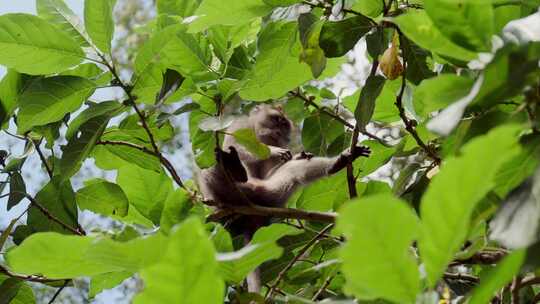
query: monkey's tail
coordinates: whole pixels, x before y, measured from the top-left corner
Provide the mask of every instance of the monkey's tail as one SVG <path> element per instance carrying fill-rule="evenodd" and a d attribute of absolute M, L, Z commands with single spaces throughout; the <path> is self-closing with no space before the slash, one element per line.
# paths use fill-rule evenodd
<path fill-rule="evenodd" d="M 247 277 L 246 280 L 248 292 L 259 293 L 260 293 L 261 289 L 261 280 L 260 269 L 258 266 L 254 271 L 250 272 Z M 252 238 L 253 234 L 254 233 L 245 232 L 244 235 L 244 245 L 248 245 Z"/>

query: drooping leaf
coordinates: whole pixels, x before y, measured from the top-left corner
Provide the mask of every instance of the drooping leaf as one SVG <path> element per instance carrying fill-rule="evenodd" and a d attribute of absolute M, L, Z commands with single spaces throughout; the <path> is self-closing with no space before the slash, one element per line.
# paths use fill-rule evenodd
<path fill-rule="evenodd" d="M 91 119 L 102 115 L 109 114 L 109 116 L 113 116 L 120 110 L 124 107 L 116 101 L 106 101 L 99 103 L 93 103 L 89 104 L 89 107 L 80 113 L 70 122 L 67 130 L 65 136 L 67 140 L 70 140 L 80 129 L 82 125 Z"/>
<path fill-rule="evenodd" d="M 385 78 L 381 76 L 376 75 L 368 77 L 368 78 L 360 94 L 359 101 L 355 110 L 354 114 L 358 124 L 361 129 L 365 129 L 366 126 L 370 121 L 373 115 L 375 107 L 375 102 L 377 98 L 380 94 L 382 90 L 385 83 Z"/>
<path fill-rule="evenodd" d="M 63 0 L 36 0 L 36 9 L 39 17 L 55 25 L 64 32 L 68 34 L 75 41 L 81 46 L 84 47 L 89 46 L 86 33 L 83 24 L 79 18 L 66 4 Z"/>
<path fill-rule="evenodd" d="M 76 192 L 76 201 L 79 208 L 89 210 L 104 215 L 116 215 L 122 217 L 128 214 L 128 210 L 129 202 L 127 197 L 119 186 L 113 183 L 98 179 L 96 180 L 87 181 L 87 186 L 81 189 Z"/>
<path fill-rule="evenodd" d="M 114 33 L 113 8 L 116 1 L 106 0 L 85 0 L 84 7 L 84 18 L 87 31 L 93 42 L 101 51 L 107 54 L 111 52 L 111 43 Z"/>
<path fill-rule="evenodd" d="M 25 198 L 26 190 L 26 186 L 24 181 L 20 173 L 18 172 L 13 172 L 10 177 L 10 194 L 8 199 L 7 208 L 8 211 L 13 207 L 17 205 L 21 200 Z"/>
<path fill-rule="evenodd" d="M 301 14 L 298 19 L 300 35 L 303 49 L 300 55 L 300 59 L 308 64 L 311 68 L 312 74 L 315 78 L 319 77 L 326 66 L 326 58 L 324 52 L 319 45 L 319 40 L 320 32 L 324 21 L 317 21 L 317 18 L 312 14 Z"/>
<path fill-rule="evenodd" d="M 254 130 L 250 128 L 242 129 L 237 130 L 232 134 L 236 141 L 259 159 L 267 159 L 270 155 L 270 150 L 267 145 L 260 142 L 257 138 Z"/>
<path fill-rule="evenodd" d="M 496 128 L 485 135 L 470 141 L 462 150 L 461 156 L 447 159 L 440 171 L 434 178 L 423 197 L 421 204 L 422 232 L 419 241 L 420 252 L 426 267 L 427 276 L 430 286 L 434 285 L 441 276 L 455 253 L 459 250 L 466 238 L 469 227 L 470 217 L 477 203 L 492 189 L 498 169 L 507 161 L 520 152 L 517 143 L 517 126 L 507 125 Z"/>
<path fill-rule="evenodd" d="M 89 298 L 94 298 L 98 294 L 105 290 L 114 288 L 120 284 L 125 280 L 133 276 L 133 272 L 123 271 L 118 272 L 113 272 L 96 275 L 91 278 L 90 283 L 90 287 L 88 293 Z"/>
<path fill-rule="evenodd" d="M 415 303 L 416 296 L 420 290 L 419 271 L 415 260 L 410 251 L 411 242 L 417 237 L 419 228 L 417 216 L 403 202 L 388 194 L 379 194 L 349 202 L 340 212 L 336 228 L 346 236 L 347 241 L 340 251 L 340 255 L 343 262 L 342 270 L 347 281 L 345 288 L 349 292 L 362 299 L 382 298 L 400 303 Z"/>
<path fill-rule="evenodd" d="M 370 31 L 373 25 L 369 19 L 363 16 L 359 15 L 354 17 L 349 18 L 339 21 L 328 21 L 323 24 L 320 34 L 319 44 L 324 51 L 326 57 L 341 57 L 350 50 L 351 50 L 360 38 Z"/>
<path fill-rule="evenodd" d="M 68 179 L 78 171 L 83 161 L 88 157 L 105 129 L 110 117 L 106 114 L 92 118 L 81 125 L 77 132 L 79 133 L 70 139 L 67 145 L 63 146 L 62 147 L 63 154 L 59 166 L 62 179 Z"/>
<path fill-rule="evenodd" d="M 37 16 L 17 13 L 18 14 L 7 14 L 0 16 L 0 64 L 16 70 L 23 73 L 34 75 L 39 75 L 50 74 L 60 72 L 81 62 L 85 56 L 78 43 L 73 40 L 69 34 L 65 33 Z"/>
<path fill-rule="evenodd" d="M 61 120 L 66 114 L 77 110 L 88 97 L 94 92 L 95 84 L 90 81 L 83 78 L 72 76 L 55 76 L 53 77 L 36 79 L 23 91 L 19 99 L 18 128 L 18 133 L 24 133 L 29 130 L 34 126 L 43 125 Z"/>
<path fill-rule="evenodd" d="M 393 20 L 410 40 L 422 47 L 436 53 L 461 60 L 466 61 L 473 60 L 476 56 L 476 54 L 455 44 L 443 35 L 424 11 L 409 11 L 405 14 L 401 15 Z"/>
<path fill-rule="evenodd" d="M 203 226 L 195 217 L 186 221 L 171 234 L 168 248 L 160 262 L 141 271 L 141 276 L 145 284 L 144 290 L 134 298 L 134 303 L 138 304 L 145 303 L 167 302 L 182 303 L 222 303 L 225 289 L 224 283 L 218 273 L 218 265 L 216 261 L 214 249 L 204 230 Z"/>
<path fill-rule="evenodd" d="M 196 11 L 195 15 L 199 16 L 195 21 L 190 24 L 189 32 L 198 32 L 204 30 L 209 27 L 216 24 L 225 25 L 235 25 L 247 23 L 258 17 L 262 17 L 271 12 L 273 8 L 262 1 L 243 0 L 229 1 L 225 2 L 220 0 L 203 0 L 201 4 Z"/>

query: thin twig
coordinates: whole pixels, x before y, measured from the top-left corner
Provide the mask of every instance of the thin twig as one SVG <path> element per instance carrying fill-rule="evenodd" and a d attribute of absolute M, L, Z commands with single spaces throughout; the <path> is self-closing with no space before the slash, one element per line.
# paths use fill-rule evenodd
<path fill-rule="evenodd" d="M 521 276 L 517 275 L 514 279 L 511 286 L 511 293 L 512 297 L 511 302 L 513 304 L 520 304 L 519 291 L 521 287 L 521 280 L 522 280 Z"/>
<path fill-rule="evenodd" d="M 53 177 L 53 172 L 51 168 L 49 166 L 45 157 L 40 148 L 40 146 L 43 140 L 43 138 L 41 138 L 37 144 L 34 144 L 34 145 L 39 156 L 41 161 L 43 164 L 47 172 L 50 179 L 54 178 Z"/>
<path fill-rule="evenodd" d="M 319 288 L 312 298 L 312 301 L 316 301 L 317 299 L 326 289 L 328 287 L 335 276 L 329 276 L 325 281 L 321 287 L 322 288 Z"/>
<path fill-rule="evenodd" d="M 62 279 L 50 279 L 45 277 L 33 275 L 22 275 L 14 273 L 1 264 L 0 266 L 0 273 L 1 273 L 10 277 L 16 278 L 22 280 L 31 282 L 48 283 L 63 281 Z"/>
<path fill-rule="evenodd" d="M 51 299 L 48 303 L 48 304 L 52 304 L 56 299 L 62 291 L 67 285 L 69 282 L 69 280 L 65 280 L 63 285 L 59 288 L 58 289 Z"/>
<path fill-rule="evenodd" d="M 291 269 L 294 265 L 307 251 L 310 248 L 325 234 L 335 225 L 329 224 L 323 229 L 315 236 L 305 245 L 301 248 L 294 258 L 286 265 L 284 269 L 281 270 L 276 279 L 274 283 L 270 287 L 267 292 L 265 299 L 269 299 L 273 294 L 276 288 L 284 277 L 287 271 Z"/>

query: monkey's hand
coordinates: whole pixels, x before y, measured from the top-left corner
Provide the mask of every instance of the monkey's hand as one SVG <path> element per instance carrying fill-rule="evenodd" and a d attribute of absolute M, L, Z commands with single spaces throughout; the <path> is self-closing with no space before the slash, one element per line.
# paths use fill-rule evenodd
<path fill-rule="evenodd" d="M 273 146 L 268 146 L 270 149 L 270 158 L 277 159 L 279 159 L 286 162 L 292 159 L 292 154 L 290 151 L 290 150 L 284 148 Z"/>
<path fill-rule="evenodd" d="M 351 152 L 351 156 L 355 159 L 362 156 L 365 157 L 369 157 L 371 152 L 370 148 L 366 146 L 357 146 L 353 148 Z"/>
<path fill-rule="evenodd" d="M 295 160 L 307 159 L 308 160 L 314 157 L 314 154 L 309 152 L 302 151 L 302 152 L 297 154 L 292 158 Z"/>

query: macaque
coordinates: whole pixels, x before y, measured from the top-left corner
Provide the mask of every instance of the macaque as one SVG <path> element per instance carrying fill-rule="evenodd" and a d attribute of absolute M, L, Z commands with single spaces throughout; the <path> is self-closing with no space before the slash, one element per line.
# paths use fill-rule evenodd
<path fill-rule="evenodd" d="M 265 160 L 258 159 L 235 141 L 232 136 L 227 135 L 224 140 L 224 150 L 216 148 L 216 156 L 217 164 L 213 167 L 202 170 L 199 175 L 199 187 L 205 199 L 212 201 L 225 210 L 228 206 L 238 206 L 254 204 L 269 207 L 284 207 L 290 196 L 300 187 L 323 177 L 336 173 L 360 156 L 369 156 L 370 152 L 369 148 L 360 146 L 343 152 L 339 155 L 334 157 L 314 157 L 311 153 L 302 152 L 293 156 L 288 149 L 292 125 L 280 109 L 265 105 L 261 105 L 252 110 L 248 117 L 242 117 L 238 119 L 228 128 L 227 133 L 231 133 L 242 128 L 252 128 L 259 141 L 269 146 L 271 153 L 270 157 Z M 269 223 L 269 218 L 261 216 L 239 216 L 230 227 L 234 232 L 243 234 L 247 243 L 251 238 L 254 232 L 259 228 Z M 248 292 L 260 292 L 260 278 L 257 270 L 248 276 Z"/>

